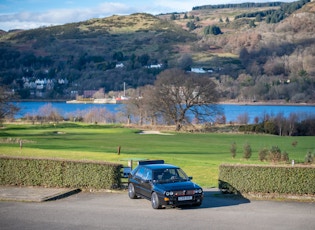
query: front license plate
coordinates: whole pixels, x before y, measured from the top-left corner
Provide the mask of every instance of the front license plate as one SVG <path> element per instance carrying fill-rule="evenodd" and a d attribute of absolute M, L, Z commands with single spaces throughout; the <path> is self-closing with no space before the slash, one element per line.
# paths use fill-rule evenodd
<path fill-rule="evenodd" d="M 182 197 L 178 197 L 178 201 L 183 201 L 192 200 L 193 199 L 192 196 L 180 196 Z"/>

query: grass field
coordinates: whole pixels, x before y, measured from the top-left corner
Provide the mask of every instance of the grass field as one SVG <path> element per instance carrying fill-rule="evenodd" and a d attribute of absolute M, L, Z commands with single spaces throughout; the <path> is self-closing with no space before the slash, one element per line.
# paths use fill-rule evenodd
<path fill-rule="evenodd" d="M 289 155 L 290 159 L 294 159 L 296 163 L 302 163 L 308 151 L 314 152 L 315 148 L 315 137 L 284 137 L 265 135 L 202 133 L 168 133 L 172 135 L 139 134 L 139 130 L 135 129 L 124 128 L 120 126 L 108 125 L 92 125 L 72 123 L 63 123 L 65 124 L 47 125 L 15 125 L 9 124 L 0 129 L 0 155 L 13 156 L 91 160 L 115 162 L 126 165 L 129 159 L 163 159 L 168 163 L 174 164 L 183 168 L 188 175 L 194 177 L 194 181 L 205 187 L 217 187 L 218 171 L 218 166 L 223 163 L 244 164 L 268 164 L 258 161 L 258 154 L 259 150 L 265 147 L 270 148 L 277 145 L 282 151 L 286 151 Z M 243 159 L 243 147 L 246 143 L 250 144 L 252 151 L 252 157 L 248 160 Z M 237 154 L 234 160 L 231 156 L 230 147 L 234 141 L 237 146 Z M 23 147 L 20 149 L 19 140 L 23 140 Z M 118 146 L 121 146 L 121 150 L 120 155 L 118 155 Z M 295 141 L 298 143 L 295 147 L 291 144 Z"/>

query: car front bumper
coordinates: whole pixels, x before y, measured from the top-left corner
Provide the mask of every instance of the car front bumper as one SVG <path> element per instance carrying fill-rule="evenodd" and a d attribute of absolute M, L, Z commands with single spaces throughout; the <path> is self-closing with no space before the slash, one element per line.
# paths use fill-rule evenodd
<path fill-rule="evenodd" d="M 162 205 L 167 206 L 177 206 L 201 204 L 203 199 L 203 194 L 194 194 L 196 195 L 188 196 L 163 196 L 160 201 Z"/>

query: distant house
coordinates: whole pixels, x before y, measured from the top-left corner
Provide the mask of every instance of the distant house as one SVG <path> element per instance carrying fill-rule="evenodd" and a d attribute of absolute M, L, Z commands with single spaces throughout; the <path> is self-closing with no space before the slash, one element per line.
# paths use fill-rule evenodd
<path fill-rule="evenodd" d="M 116 64 L 115 68 L 123 68 L 124 66 L 124 64 L 123 63 L 119 63 L 117 64 Z"/>
<path fill-rule="evenodd" d="M 47 82 L 46 79 L 42 80 L 42 79 L 37 79 L 35 82 L 36 86 L 37 87 L 35 88 L 40 90 L 44 88 L 44 84 L 45 86 Z"/>
<path fill-rule="evenodd" d="M 58 79 L 58 84 L 65 84 L 65 83 L 64 79 Z"/>
<path fill-rule="evenodd" d="M 214 71 L 210 69 L 211 70 L 205 70 L 204 68 L 200 67 L 193 67 L 195 68 L 191 68 L 191 72 L 198 73 L 211 73 Z"/>
<path fill-rule="evenodd" d="M 153 65 L 150 65 L 146 68 L 162 68 L 162 64 L 151 64 Z"/>

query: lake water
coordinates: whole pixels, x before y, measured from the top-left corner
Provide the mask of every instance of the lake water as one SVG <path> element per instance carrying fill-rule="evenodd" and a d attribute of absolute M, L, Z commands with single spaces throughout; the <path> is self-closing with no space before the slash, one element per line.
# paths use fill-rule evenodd
<path fill-rule="evenodd" d="M 286 118 L 292 113 L 315 115 L 315 106 L 311 105 L 247 105 L 221 104 L 218 106 L 221 107 L 226 117 L 226 122 L 236 121 L 238 116 L 247 113 L 250 119 L 250 123 L 253 123 L 255 117 L 261 117 L 265 114 L 273 115 L 274 116 L 281 112 Z M 69 104 L 65 102 L 17 102 L 19 103 L 14 103 L 21 108 L 20 113 L 15 117 L 18 118 L 22 117 L 28 114 L 38 114 L 39 109 L 45 105 L 49 103 L 58 110 L 58 111 L 62 116 L 67 117 L 67 114 L 72 114 L 77 112 L 91 109 L 96 108 L 104 108 L 108 111 L 114 113 L 118 111 L 120 107 L 125 106 L 122 104 Z"/>

